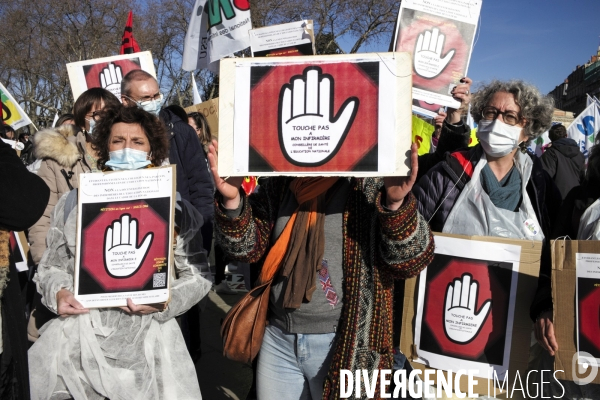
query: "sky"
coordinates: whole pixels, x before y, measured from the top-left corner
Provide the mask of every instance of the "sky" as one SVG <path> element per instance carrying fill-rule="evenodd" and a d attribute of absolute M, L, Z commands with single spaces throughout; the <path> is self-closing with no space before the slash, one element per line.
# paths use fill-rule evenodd
<path fill-rule="evenodd" d="M 495 78 L 500 80 L 521 79 L 537 86 L 542 93 L 548 93 L 565 80 L 577 65 L 582 65 L 589 61 L 592 55 L 596 55 L 600 42 L 600 0 L 482 0 L 482 5 L 479 30 L 476 36 L 468 74 L 475 84 L 487 82 Z M 359 51 L 386 51 L 389 43 L 382 43 L 371 49 L 362 49 Z"/>

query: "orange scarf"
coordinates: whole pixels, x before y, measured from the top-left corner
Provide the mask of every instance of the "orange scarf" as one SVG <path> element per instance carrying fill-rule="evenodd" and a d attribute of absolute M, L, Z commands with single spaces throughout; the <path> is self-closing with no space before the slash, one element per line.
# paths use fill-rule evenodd
<path fill-rule="evenodd" d="M 290 183 L 290 189 L 295 196 L 299 205 L 290 218 L 281 234 L 270 250 L 265 260 L 259 279 L 262 284 L 271 280 L 280 269 L 281 275 L 287 278 L 284 294 L 284 307 L 298 309 L 303 301 L 309 302 L 316 287 L 316 275 L 321 266 L 324 250 L 324 210 L 325 194 L 337 181 L 339 177 L 297 178 Z"/>

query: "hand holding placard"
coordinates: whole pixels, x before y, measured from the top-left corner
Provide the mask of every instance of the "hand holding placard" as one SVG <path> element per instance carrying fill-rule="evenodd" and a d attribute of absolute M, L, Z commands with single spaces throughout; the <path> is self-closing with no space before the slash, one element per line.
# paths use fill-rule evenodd
<path fill-rule="evenodd" d="M 441 54 L 444 46 L 445 38 L 445 34 L 440 34 L 438 28 L 433 28 L 431 32 L 427 30 L 420 34 L 418 38 L 414 53 L 414 67 L 417 74 L 425 78 L 433 78 L 439 75 L 444 70 L 451 60 L 455 53 L 454 49 L 449 51 L 443 58 Z"/>
<path fill-rule="evenodd" d="M 491 299 L 486 301 L 477 313 L 474 311 L 477 305 L 478 289 L 478 285 L 477 281 L 472 281 L 472 275 L 463 273 L 462 280 L 456 279 L 447 288 L 444 308 L 445 312 L 444 319 L 444 330 L 449 339 L 455 342 L 465 344 L 473 340 L 480 331 L 491 309 Z"/>
<path fill-rule="evenodd" d="M 110 227 L 107 228 L 105 236 L 105 252 L 104 256 L 105 266 L 110 275 L 116 277 L 124 277 L 129 276 L 136 272 L 141 265 L 147 253 L 152 242 L 153 237 L 153 233 L 148 233 L 139 247 L 137 247 L 138 227 L 138 220 L 130 218 L 130 215 L 124 213 L 119 220 L 115 220 Z"/>
<path fill-rule="evenodd" d="M 343 139 L 350 129 L 358 108 L 358 99 L 354 97 L 345 100 L 338 113 L 334 118 L 332 109 L 334 94 L 334 78 L 327 74 L 323 74 L 320 67 L 307 67 L 302 76 L 293 76 L 290 84 L 286 84 L 282 87 L 280 95 L 280 118 L 279 131 L 284 153 L 290 162 L 297 164 L 319 165 L 325 162 L 335 154 L 343 142 Z"/>

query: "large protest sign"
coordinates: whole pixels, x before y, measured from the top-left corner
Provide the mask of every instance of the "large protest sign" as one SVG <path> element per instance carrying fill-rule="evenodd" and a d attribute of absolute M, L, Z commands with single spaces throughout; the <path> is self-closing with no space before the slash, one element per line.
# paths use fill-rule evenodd
<path fill-rule="evenodd" d="M 557 240 L 552 242 L 552 288 L 554 332 L 559 347 L 555 355 L 555 369 L 557 378 L 569 380 L 584 384 L 591 383 L 600 384 L 600 376 L 597 371 L 600 366 L 600 318 L 598 310 L 600 309 L 600 242 L 596 240 Z"/>
<path fill-rule="evenodd" d="M 582 111 L 569 126 L 567 129 L 567 133 L 568 137 L 576 141 L 578 144 L 580 150 L 587 159 L 589 155 L 589 149 L 594 145 L 596 136 L 600 128 L 600 106 L 595 101 Z"/>
<path fill-rule="evenodd" d="M 140 69 L 146 71 L 156 78 L 156 74 L 152 58 L 151 52 L 147 51 L 137 53 L 121 55 L 75 62 L 66 64 L 74 99 L 75 101 L 84 92 L 89 89 L 100 87 L 110 91 L 118 98 L 121 99 L 121 82 L 123 77 L 129 72 L 136 69 Z"/>
<path fill-rule="evenodd" d="M 139 170 L 80 174 L 80 186 L 78 192 L 78 204 L 75 273 L 75 297 L 87 308 L 125 306 L 127 297 L 137 304 L 165 303 L 169 298 L 170 282 L 173 266 L 174 213 L 175 195 L 175 166 Z"/>
<path fill-rule="evenodd" d="M 491 395 L 512 389 L 517 376 L 526 376 L 527 372 L 531 326 L 529 318 L 529 308 L 515 305 L 531 304 L 537 283 L 542 242 L 538 242 L 490 237 L 452 235 L 435 233 L 436 247 L 434 261 L 416 278 L 407 280 L 405 286 L 402 328 L 401 349 L 414 367 L 423 370 L 434 368 L 445 371 L 474 370 L 474 376 L 479 377 L 475 393 Z M 466 392 L 469 386 L 464 375 L 460 381 L 461 391 Z"/>
<path fill-rule="evenodd" d="M 28 116 L 2 84 L 0 82 L 0 103 L 2 107 L 1 111 L 2 113 L 2 121 L 16 130 L 26 125 L 32 124 L 32 122 Z"/>
<path fill-rule="evenodd" d="M 312 55 L 316 54 L 314 44 L 314 29 L 312 20 L 305 20 L 249 30 L 252 55 L 255 57 L 282 56 L 291 56 Z"/>
<path fill-rule="evenodd" d="M 209 68 L 210 64 L 234 53 L 250 46 L 250 41 L 248 32 L 252 27 L 250 16 L 250 5 L 248 0 L 196 0 L 191 16 L 190 21 L 184 43 L 184 49 L 182 65 L 182 70 L 193 71 L 198 69 Z"/>
<path fill-rule="evenodd" d="M 442 0 L 404 0 L 401 4 L 396 30 L 394 49 L 398 51 L 405 51 L 413 53 L 413 98 L 458 109 L 460 103 L 452 98 L 451 91 L 467 73 L 470 58 L 481 7 L 481 0 L 452 1 Z"/>
<path fill-rule="evenodd" d="M 290 174 L 298 176 L 309 175 L 380 176 L 407 175 L 409 168 L 409 153 L 411 137 L 411 70 L 410 55 L 406 53 L 383 53 L 375 54 L 237 59 L 226 59 L 221 61 L 221 78 L 219 120 L 219 171 L 223 176 L 274 175 Z"/>
<path fill-rule="evenodd" d="M 218 138 L 219 134 L 219 98 L 214 98 L 198 104 L 195 104 L 192 106 L 184 108 L 187 113 L 196 112 L 203 114 L 206 119 L 210 129 L 212 136 Z"/>

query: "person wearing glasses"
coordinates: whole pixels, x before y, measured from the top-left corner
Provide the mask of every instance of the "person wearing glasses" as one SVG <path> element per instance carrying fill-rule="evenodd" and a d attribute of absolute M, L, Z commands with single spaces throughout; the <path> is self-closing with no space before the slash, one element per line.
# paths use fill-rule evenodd
<path fill-rule="evenodd" d="M 519 80 L 504 82 L 495 80 L 479 89 L 472 97 L 471 115 L 478 126 L 477 136 L 480 144 L 468 150 L 450 153 L 415 184 L 413 191 L 418 203 L 418 209 L 430 224 L 432 231 L 468 235 L 490 236 L 543 241 L 538 290 L 530 309 L 530 315 L 536 326 L 536 339 L 546 348 L 542 325 L 552 304 L 550 293 L 551 262 L 549 241 L 561 201 L 560 193 L 538 158 L 526 151 L 526 145 L 551 127 L 554 104 L 550 97 L 541 95 L 536 87 Z"/>

